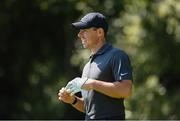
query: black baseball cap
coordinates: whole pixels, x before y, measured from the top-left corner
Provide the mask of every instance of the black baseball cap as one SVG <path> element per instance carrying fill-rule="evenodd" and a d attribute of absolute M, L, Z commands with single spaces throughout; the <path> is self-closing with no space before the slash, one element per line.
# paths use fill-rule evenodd
<path fill-rule="evenodd" d="M 81 20 L 77 22 L 73 23 L 72 22 L 72 26 L 76 28 L 77 29 L 87 29 L 93 27 L 99 28 L 103 28 L 103 29 L 105 32 L 106 34 L 108 30 L 108 22 L 107 24 L 105 16 L 98 12 L 92 12 L 87 14 L 82 18 L 81 19 Z"/>

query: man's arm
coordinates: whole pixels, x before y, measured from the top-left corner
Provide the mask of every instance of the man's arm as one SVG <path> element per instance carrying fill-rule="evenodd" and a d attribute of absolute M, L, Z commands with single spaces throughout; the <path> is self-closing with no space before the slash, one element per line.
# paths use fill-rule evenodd
<path fill-rule="evenodd" d="M 84 103 L 83 98 L 75 97 L 77 98 L 77 102 L 73 105 L 72 106 L 78 110 L 84 113 L 85 113 L 84 107 Z"/>
<path fill-rule="evenodd" d="M 112 82 L 105 82 L 103 81 L 90 79 L 90 80 L 87 81 L 82 87 L 82 89 L 89 90 L 91 90 L 92 89 L 104 94 L 114 98 L 127 98 L 131 95 L 132 87 L 132 80 L 124 80 L 111 83 Z"/>

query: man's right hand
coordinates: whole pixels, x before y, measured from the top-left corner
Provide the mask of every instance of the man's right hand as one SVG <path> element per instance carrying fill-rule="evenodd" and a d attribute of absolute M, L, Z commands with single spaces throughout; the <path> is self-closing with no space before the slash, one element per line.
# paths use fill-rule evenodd
<path fill-rule="evenodd" d="M 70 89 L 65 89 L 65 87 L 63 87 L 62 89 L 61 87 L 61 91 L 60 89 L 58 95 L 59 100 L 64 102 L 67 103 L 72 104 L 75 99 L 75 95 L 73 95 L 70 93 Z"/>

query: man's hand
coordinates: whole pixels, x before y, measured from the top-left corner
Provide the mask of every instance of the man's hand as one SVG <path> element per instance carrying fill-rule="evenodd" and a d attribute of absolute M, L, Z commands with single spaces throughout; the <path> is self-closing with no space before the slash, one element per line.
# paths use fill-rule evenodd
<path fill-rule="evenodd" d="M 85 84 L 88 79 L 89 78 L 80 78 L 78 77 L 74 79 L 67 84 L 65 88 L 70 90 L 71 95 L 75 95 L 74 94 L 81 91 L 81 87 L 84 85 L 84 82 Z"/>
<path fill-rule="evenodd" d="M 73 100 L 74 102 L 75 96 L 70 94 L 70 90 L 68 88 L 67 90 L 63 87 L 62 89 L 61 87 L 61 91 L 60 89 L 58 95 L 59 100 L 64 102 L 67 103 L 72 104 Z"/>

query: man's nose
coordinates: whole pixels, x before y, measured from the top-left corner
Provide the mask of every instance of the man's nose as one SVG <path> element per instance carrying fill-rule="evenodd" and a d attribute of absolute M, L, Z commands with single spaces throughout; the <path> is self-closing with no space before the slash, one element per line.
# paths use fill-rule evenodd
<path fill-rule="evenodd" d="M 82 31 L 80 30 L 78 34 L 79 39 L 82 35 Z"/>
<path fill-rule="evenodd" d="M 80 33 L 79 31 L 78 36 L 80 39 Z"/>

